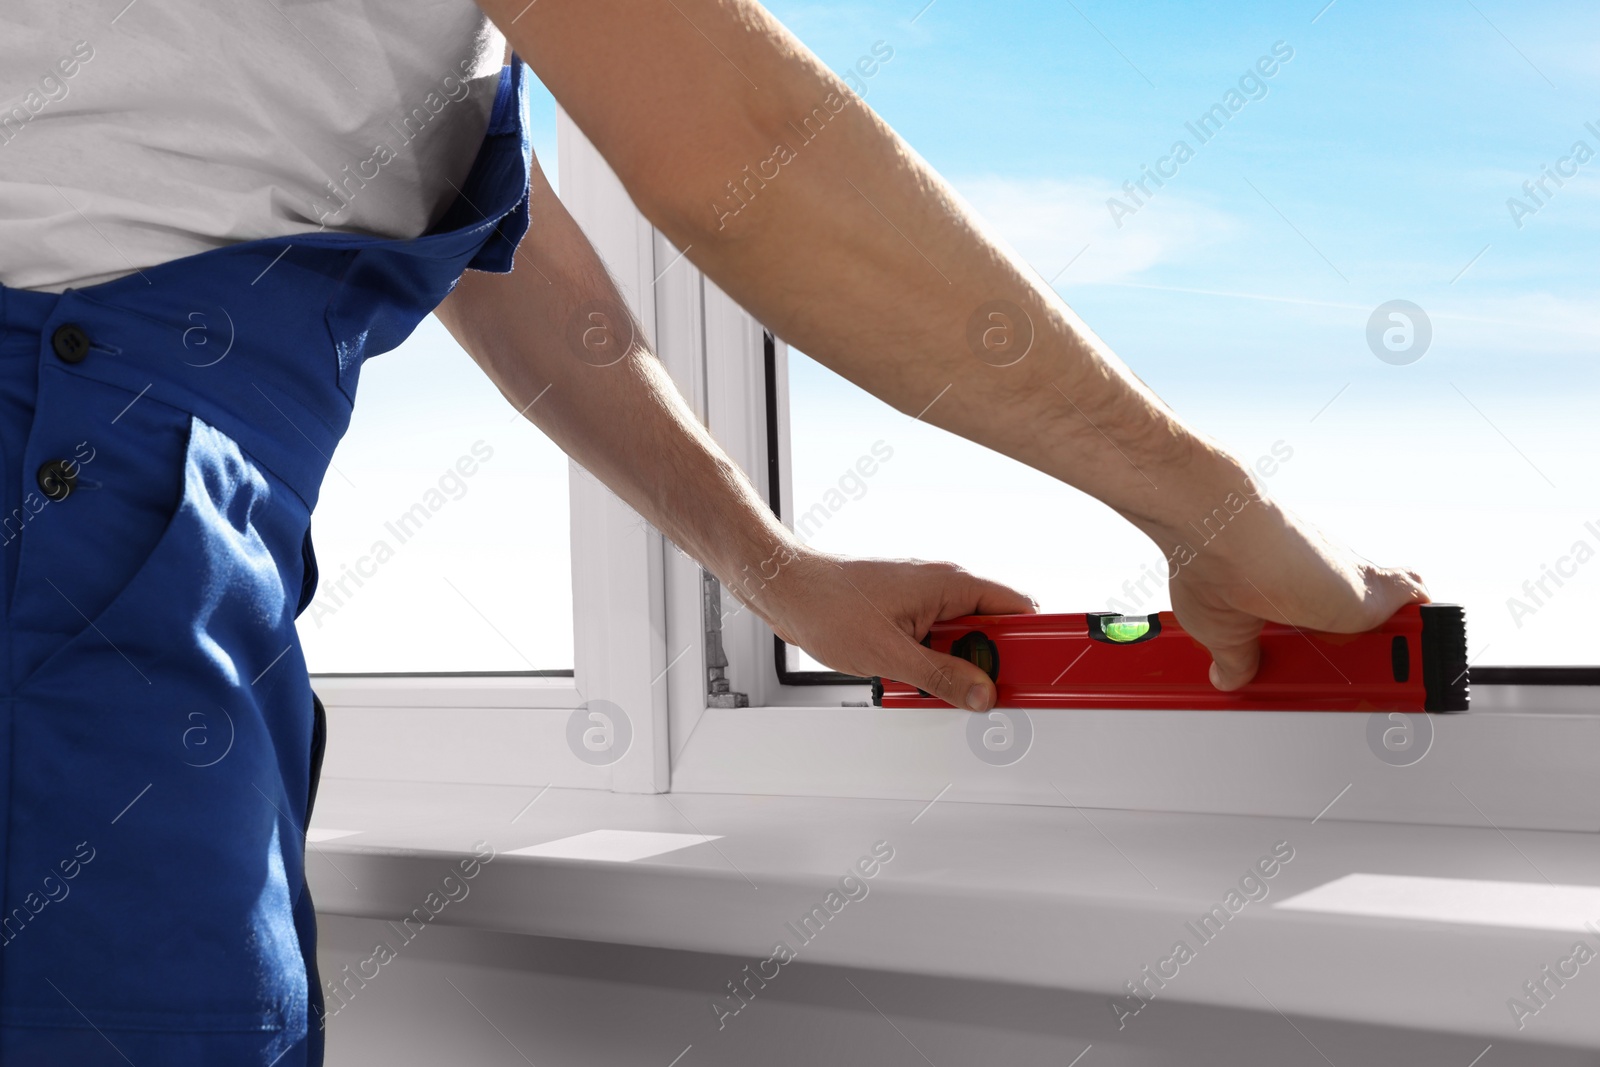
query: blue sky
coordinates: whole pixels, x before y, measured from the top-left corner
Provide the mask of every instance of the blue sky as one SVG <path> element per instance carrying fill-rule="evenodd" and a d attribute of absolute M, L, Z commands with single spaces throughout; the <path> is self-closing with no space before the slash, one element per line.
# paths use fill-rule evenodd
<path fill-rule="evenodd" d="M 866 100 L 997 227 L 1139 373 L 1174 400 L 1242 389 L 1317 408 L 1352 376 L 1382 393 L 1425 404 L 1448 377 L 1464 391 L 1543 402 L 1553 394 L 1595 394 L 1600 315 L 1594 247 L 1600 232 L 1600 157 L 1590 162 L 1516 227 L 1505 202 L 1565 155 L 1579 139 L 1599 153 L 1600 70 L 1600 9 L 1572 4 L 1446 3 L 1395 7 L 1345 0 L 1329 5 L 1065 2 L 981 4 L 968 0 L 831 3 L 773 2 L 768 8 L 841 75 L 881 40 L 896 53 L 866 84 Z M 1420 304 L 1435 326 L 1431 354 L 1399 371 L 1373 360 L 1363 341 L 1371 309 L 1396 297 Z M 1202 145 L 1184 126 L 1213 105 L 1280 40 L 1295 53 L 1219 134 Z M 1145 205 L 1113 227 L 1107 200 L 1183 138 L 1197 153 Z M 553 105 L 540 105 L 537 148 L 554 159 Z"/>
<path fill-rule="evenodd" d="M 1570 562 L 1578 540 L 1599 548 L 1600 356 L 1600 158 L 1592 159 L 1516 226 L 1505 203 L 1582 141 L 1600 154 L 1600 23 L 1594 7 L 1476 0 L 1385 6 L 1366 0 L 1264 4 L 867 0 L 848 3 L 771 2 L 768 7 L 841 76 L 881 41 L 895 53 L 865 84 L 865 98 L 1177 411 L 1248 460 L 1291 449 L 1268 485 L 1276 497 L 1366 557 L 1419 568 L 1437 599 L 1464 602 L 1479 663 L 1600 662 L 1590 616 L 1600 597 L 1600 562 Z M 353 430 L 337 455 L 316 520 L 324 575 L 339 575 L 477 439 L 497 450 L 470 487 L 354 597 L 300 626 L 314 670 L 517 669 L 571 665 L 565 458 L 532 428 L 506 419 L 504 402 L 431 320 L 403 349 L 367 366 Z M 1160 556 L 1104 507 L 1007 459 L 906 418 L 797 354 L 791 366 L 794 501 L 803 512 L 879 441 L 894 455 L 811 540 L 829 551 L 952 559 L 1031 591 L 1049 611 L 1104 610 Z M 1374 308 L 1399 298 L 1424 308 L 1434 336 L 1422 359 L 1403 366 L 1379 361 L 1365 336 Z M 1218 101 L 1280 41 L 1294 52 L 1209 142 L 1185 127 Z M 1195 154 L 1118 228 L 1105 203 L 1182 138 Z M 534 145 L 553 180 L 556 170 L 554 100 L 535 88 Z M 1533 604 L 1522 587 L 1565 558 L 1574 574 Z M 1164 594 L 1136 606 L 1165 608 Z"/>
<path fill-rule="evenodd" d="M 932 3 L 769 4 L 773 12 L 840 74 L 881 40 L 896 53 L 866 84 L 866 98 L 1178 411 L 1249 459 L 1285 441 L 1296 453 L 1271 484 L 1276 496 L 1371 559 L 1420 568 L 1437 598 L 1467 603 L 1482 663 L 1600 661 L 1585 613 L 1600 597 L 1600 563 L 1533 603 L 1520 588 L 1585 540 L 1600 547 L 1583 522 L 1600 519 L 1600 437 L 1591 415 L 1600 396 L 1600 270 L 1593 257 L 1600 220 L 1600 156 L 1532 202 L 1521 189 L 1582 142 L 1600 154 L 1600 72 L 1595 49 L 1600 12 L 1571 5 L 1452 2 L 1394 7 L 1340 0 L 1329 7 L 1274 4 Z M 899 417 L 802 358 L 793 370 L 797 504 L 821 497 L 841 469 L 876 439 L 900 442 L 895 461 L 814 540 L 830 550 L 948 557 L 1026 587 L 1052 610 L 1102 609 L 1143 566 L 1150 551 L 1102 508 L 1015 464 Z M 1408 366 L 1381 362 L 1367 344 L 1368 319 L 1379 305 L 1400 298 L 1420 305 L 1433 327 L 1429 350 Z M 1205 144 L 1188 127 L 1281 42 L 1294 53 Z M 1183 140 L 1195 154 L 1116 227 L 1106 201 Z M 969 519 L 944 509 L 952 478 L 989 505 Z M 1515 223 L 1505 201 L 1515 195 L 1537 210 Z M 996 544 L 996 515 L 1018 516 Z M 1513 596 L 1536 609 L 1534 616 L 1512 614 Z M 1058 531 L 1084 531 L 1067 545 Z"/>
<path fill-rule="evenodd" d="M 868 84 L 867 101 L 1051 278 L 1088 242 L 1089 248 L 1056 284 L 1096 330 L 1157 386 L 1230 388 L 1229 377 L 1294 394 L 1309 390 L 1318 371 L 1377 370 L 1334 327 L 1390 298 L 1410 298 L 1435 318 L 1437 355 L 1455 372 L 1499 391 L 1541 391 L 1543 378 L 1592 391 L 1599 307 L 1594 260 L 1600 159 L 1593 162 L 1517 230 L 1504 202 L 1581 137 L 1600 150 L 1585 121 L 1600 125 L 1596 40 L 1600 13 L 1591 7 L 1454 2 L 1394 7 L 1340 0 L 1311 22 L 1321 4 L 1006 3 L 937 0 L 911 24 L 919 3 L 771 4 L 773 11 L 837 71 L 879 39 L 897 54 Z M 1184 125 L 1218 100 L 1278 40 L 1295 53 L 1213 141 L 1200 146 Z M 1197 153 L 1145 207 L 1112 229 L 1104 200 L 1182 137 Z M 1127 285 L 1191 288 L 1301 302 L 1124 291 Z M 1412 378 L 1425 377 L 1437 359 L 1416 366 Z M 1537 358 L 1539 376 L 1517 365 Z"/>

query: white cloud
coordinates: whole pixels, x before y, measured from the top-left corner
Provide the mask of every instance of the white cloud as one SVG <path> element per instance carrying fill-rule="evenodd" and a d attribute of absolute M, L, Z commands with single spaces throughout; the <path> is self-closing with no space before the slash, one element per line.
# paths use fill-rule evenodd
<path fill-rule="evenodd" d="M 1180 261 L 1196 250 L 1217 243 L 1237 228 L 1231 216 L 1167 189 L 1160 190 L 1131 216 L 1123 215 L 1119 229 L 1106 205 L 1111 196 L 1127 199 L 1119 188 L 1100 180 L 1017 179 L 991 175 L 950 180 L 954 187 L 1004 240 L 1048 280 L 1060 273 L 1055 282 L 1058 287 L 1130 279 L 1153 267 Z"/>

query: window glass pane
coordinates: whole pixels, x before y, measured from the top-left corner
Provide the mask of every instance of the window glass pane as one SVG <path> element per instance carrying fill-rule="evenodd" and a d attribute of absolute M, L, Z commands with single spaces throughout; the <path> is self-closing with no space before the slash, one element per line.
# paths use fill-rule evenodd
<path fill-rule="evenodd" d="M 418 672 L 560 670 L 574 665 L 567 459 L 563 453 L 515 411 L 437 320 L 430 315 L 406 343 L 363 367 L 352 426 L 334 455 L 312 523 L 321 577 L 315 602 L 300 616 L 298 627 L 312 672 Z M 556 181 L 554 103 L 533 80 L 533 132 L 536 151 L 552 182 Z"/>
<path fill-rule="evenodd" d="M 1596 176 L 1600 169 L 1600 121 L 1550 86 L 1592 95 L 1600 74 L 1569 42 L 1600 28 L 1600 13 L 1561 4 L 1520 13 L 1503 38 L 1470 9 L 1332 7 L 1313 23 L 1273 5 L 931 5 L 911 25 L 901 4 L 852 3 L 852 19 L 822 18 L 813 7 L 779 0 L 770 6 L 842 76 L 855 69 L 852 83 L 1172 406 L 1258 469 L 1273 495 L 1370 559 L 1418 568 L 1436 599 L 1467 605 L 1470 651 L 1478 664 L 1595 664 L 1600 658 L 1591 619 L 1600 602 L 1600 399 Z M 794 512 L 810 542 L 833 551 L 951 559 L 1031 591 L 1048 611 L 1165 609 L 1162 556 L 1103 506 L 1045 477 L 892 411 L 791 349 Z M 879 443 L 893 454 L 868 475 L 847 473 Z M 893 49 L 892 60 L 856 66 L 878 41 Z"/>
<path fill-rule="evenodd" d="M 316 599 L 298 621 L 312 672 L 514 671 L 571 668 L 573 661 L 567 458 L 510 406 L 437 320 L 430 316 L 406 344 L 365 364 L 352 427 L 336 452 L 312 524 L 321 577 Z"/>

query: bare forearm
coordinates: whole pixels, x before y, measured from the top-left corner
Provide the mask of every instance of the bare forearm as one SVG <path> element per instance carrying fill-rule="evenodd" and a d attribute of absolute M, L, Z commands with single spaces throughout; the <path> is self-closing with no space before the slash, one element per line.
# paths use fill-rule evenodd
<path fill-rule="evenodd" d="M 787 339 L 902 409 L 1033 465 L 1112 504 L 1168 549 L 1185 538 L 1181 527 L 1247 486 L 1245 469 L 1186 427 L 1108 351 L 1034 272 L 991 239 L 945 184 L 752 0 L 479 0 L 618 174 L 640 209 L 719 285 Z M 756 595 L 755 607 L 779 632 L 836 669 L 903 680 L 975 711 L 994 705 L 994 683 L 975 663 L 925 649 L 918 641 L 938 619 L 1030 610 L 1028 597 L 945 564 L 837 559 L 799 549 L 691 416 L 655 360 L 640 347 L 602 368 L 567 347 L 572 314 L 588 299 L 610 301 L 615 329 L 626 312 L 595 257 L 539 175 L 535 177 L 535 223 L 511 276 L 468 275 L 439 314 L 513 402 L 625 500 L 744 595 L 740 576 L 793 553 L 796 561 Z M 1263 618 L 1345 633 L 1369 629 L 1404 603 L 1427 599 L 1416 574 L 1376 567 L 1333 546 L 1282 509 L 1265 504 L 1243 513 L 1228 537 L 1172 574 L 1173 610 L 1213 654 L 1212 680 L 1221 689 L 1239 688 L 1256 672 Z M 736 201 L 723 200 L 750 167 L 778 157 Z M 991 328 L 1032 331 L 990 347 L 974 335 Z M 1010 322 L 982 317 L 999 301 L 1014 307 Z"/>
<path fill-rule="evenodd" d="M 793 549 L 794 539 L 771 515 L 740 470 L 726 457 L 691 413 L 667 372 L 631 326 L 625 304 L 588 241 L 537 171 L 531 189 L 534 219 L 510 275 L 467 273 L 436 314 L 510 401 L 572 457 L 676 543 L 737 589 L 750 585 L 738 580 Z"/>
<path fill-rule="evenodd" d="M 587 4 L 541 5 L 503 28 L 614 167 L 645 214 L 720 286 L 786 340 L 906 412 L 1019 459 L 1104 500 L 1155 535 L 1204 512 L 1245 477 L 1237 466 L 1181 423 L 1100 341 L 1030 268 L 997 243 L 947 185 L 805 48 L 751 0 L 685 0 L 641 6 L 617 0 L 591 0 Z M 600 70 L 588 57 L 602 42 L 610 61 Z"/>

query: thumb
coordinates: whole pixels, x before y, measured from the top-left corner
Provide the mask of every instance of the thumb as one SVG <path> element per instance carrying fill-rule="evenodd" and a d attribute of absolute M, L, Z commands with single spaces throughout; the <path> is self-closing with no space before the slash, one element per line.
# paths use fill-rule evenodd
<path fill-rule="evenodd" d="M 1226 644 L 1207 645 L 1213 661 L 1209 669 L 1209 680 L 1216 689 L 1226 692 L 1236 690 L 1248 683 L 1255 675 L 1259 666 L 1260 657 L 1259 632 L 1247 639 Z"/>
<path fill-rule="evenodd" d="M 1181 626 L 1211 654 L 1212 662 L 1209 671 L 1209 682 L 1217 689 L 1224 692 L 1236 690 L 1244 686 L 1256 675 L 1260 661 L 1260 635 L 1264 622 L 1262 618 L 1240 610 L 1192 600 L 1175 595 L 1174 608 Z"/>
<path fill-rule="evenodd" d="M 973 711 L 986 711 L 993 707 L 997 699 L 996 687 L 987 674 L 970 661 L 935 651 L 908 639 L 903 647 L 904 655 L 898 655 L 889 676 L 895 680 L 910 684 L 955 707 Z"/>

